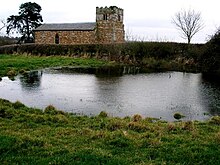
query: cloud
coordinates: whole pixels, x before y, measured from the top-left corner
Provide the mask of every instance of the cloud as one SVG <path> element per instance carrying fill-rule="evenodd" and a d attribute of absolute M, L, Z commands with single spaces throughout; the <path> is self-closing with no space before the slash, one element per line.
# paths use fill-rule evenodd
<path fill-rule="evenodd" d="M 216 27 L 220 27 L 220 20 L 218 17 L 220 14 L 220 10 L 218 10 L 220 4 L 219 0 L 206 1 L 196 0 L 155 0 L 151 1 L 141 0 L 97 0 L 64 0 L 60 1 L 48 0 L 33 0 L 37 3 L 42 7 L 42 13 L 43 19 L 45 23 L 56 23 L 85 22 L 95 22 L 96 7 L 107 6 L 116 6 L 120 7 L 124 9 L 124 21 L 126 29 L 132 29 L 133 33 L 139 35 L 143 38 L 146 36 L 153 36 L 149 38 L 159 38 L 157 36 L 165 37 L 175 41 L 183 41 L 175 27 L 171 24 L 171 20 L 175 13 L 182 9 L 186 9 L 191 8 L 197 11 L 200 11 L 205 24 L 205 28 L 193 38 L 193 42 L 205 42 L 208 35 L 212 34 L 216 31 Z M 1 13 L 0 18 L 7 19 L 10 15 L 17 14 L 21 4 L 27 2 L 26 0 L 7 0 L 2 2 L 0 8 Z"/>

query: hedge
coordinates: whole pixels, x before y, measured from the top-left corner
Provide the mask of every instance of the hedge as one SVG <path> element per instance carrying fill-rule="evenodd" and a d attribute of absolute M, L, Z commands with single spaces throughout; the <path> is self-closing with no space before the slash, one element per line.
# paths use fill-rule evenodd
<path fill-rule="evenodd" d="M 42 56 L 58 55 L 65 56 L 77 56 L 82 57 L 80 56 L 107 58 L 111 60 L 120 60 L 120 58 L 124 58 L 128 57 L 134 60 L 141 60 L 145 57 L 152 57 L 161 59 L 168 58 L 173 59 L 180 56 L 185 57 L 192 57 L 194 58 L 200 56 L 203 45 L 199 44 L 191 45 L 189 50 L 188 45 L 183 43 L 159 42 L 128 42 L 121 44 L 94 44 L 72 45 L 67 45 L 45 44 L 22 44 L 18 45 L 0 46 L 0 54 L 28 54 Z"/>

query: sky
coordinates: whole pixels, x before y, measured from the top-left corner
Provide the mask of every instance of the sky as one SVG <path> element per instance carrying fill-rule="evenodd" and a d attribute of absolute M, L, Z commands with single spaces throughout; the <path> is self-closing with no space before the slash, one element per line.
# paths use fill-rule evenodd
<path fill-rule="evenodd" d="M 0 7 L 0 20 L 6 20 L 11 15 L 17 15 L 21 4 L 27 2 L 35 2 L 41 6 L 42 8 L 41 14 L 43 18 L 43 23 L 66 23 L 89 22 L 95 22 L 96 16 L 96 7 L 117 6 L 124 9 L 124 18 L 125 32 L 129 39 L 145 41 L 153 41 L 176 42 L 188 42 L 181 37 L 180 33 L 172 22 L 172 19 L 178 11 L 192 9 L 200 13 L 205 27 L 192 38 L 192 43 L 206 43 L 212 34 L 213 35 L 220 26 L 220 17 L 219 19 L 220 12 L 219 8 L 220 4 L 220 0 L 32 0 L 2 0 Z M 4 28 L 0 33 L 2 35 L 6 34 Z M 2 25 L 0 22 L 0 29 Z"/>

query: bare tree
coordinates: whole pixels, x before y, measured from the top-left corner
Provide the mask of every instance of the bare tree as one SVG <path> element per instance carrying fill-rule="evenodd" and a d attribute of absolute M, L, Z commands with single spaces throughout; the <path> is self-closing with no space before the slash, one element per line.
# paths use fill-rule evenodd
<path fill-rule="evenodd" d="M 4 20 L 0 20 L 1 25 L 2 24 L 0 28 L 0 31 L 7 26 L 6 22 Z"/>
<path fill-rule="evenodd" d="M 182 35 L 182 38 L 187 39 L 188 43 L 189 44 L 190 44 L 192 37 L 197 33 L 204 27 L 200 12 L 196 12 L 193 10 L 189 9 L 187 12 L 187 10 L 183 10 L 179 12 L 176 13 L 174 19 L 173 17 L 172 22 L 175 26 L 176 24 L 177 29 L 181 31 Z"/>

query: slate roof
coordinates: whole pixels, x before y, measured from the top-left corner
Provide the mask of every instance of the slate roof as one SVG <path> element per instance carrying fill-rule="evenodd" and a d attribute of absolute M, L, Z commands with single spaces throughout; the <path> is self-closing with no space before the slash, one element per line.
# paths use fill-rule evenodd
<path fill-rule="evenodd" d="M 91 31 L 95 29 L 96 23 L 94 22 L 90 23 L 66 23 L 56 24 L 58 23 L 54 24 L 43 24 L 34 30 L 35 31 Z"/>

